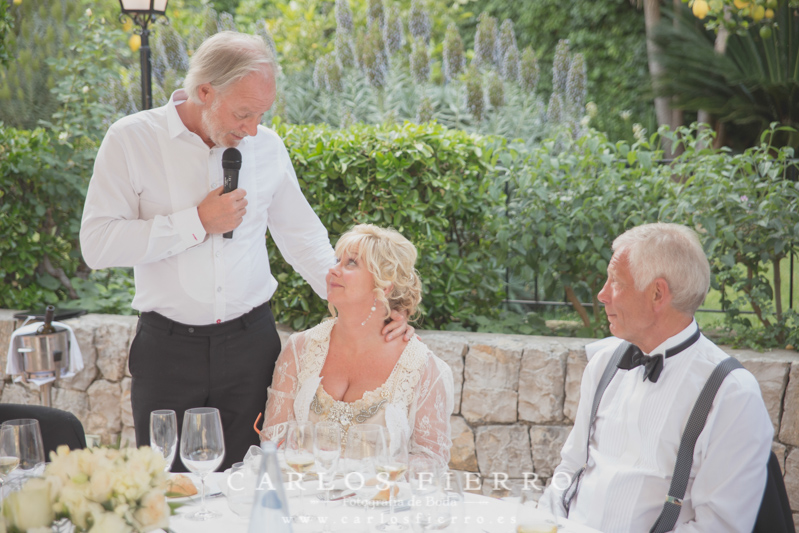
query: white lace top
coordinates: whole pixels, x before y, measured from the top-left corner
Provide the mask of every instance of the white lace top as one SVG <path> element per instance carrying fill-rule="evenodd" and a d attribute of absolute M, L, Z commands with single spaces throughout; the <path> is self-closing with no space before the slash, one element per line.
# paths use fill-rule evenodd
<path fill-rule="evenodd" d="M 268 390 L 265 426 L 270 427 L 290 420 L 313 421 L 331 420 L 340 423 L 345 442 L 348 428 L 356 424 L 371 423 L 386 426 L 392 442 L 401 435 L 408 439 L 410 455 L 423 455 L 436 459 L 444 466 L 449 462 L 451 442 L 450 435 L 450 418 L 454 405 L 454 386 L 450 367 L 431 352 L 427 346 L 415 337 L 408 343 L 386 381 L 377 389 L 365 392 L 361 399 L 349 403 L 333 399 L 323 388 L 320 374 L 328 353 L 331 331 L 336 321 L 332 318 L 304 332 L 293 334 L 277 360 L 272 385 Z"/>

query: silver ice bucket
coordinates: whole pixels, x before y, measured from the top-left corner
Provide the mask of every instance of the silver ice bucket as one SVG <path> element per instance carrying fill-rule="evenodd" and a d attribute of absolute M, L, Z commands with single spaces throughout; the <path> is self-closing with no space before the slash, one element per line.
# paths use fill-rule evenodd
<path fill-rule="evenodd" d="M 69 330 L 56 328 L 56 333 L 19 335 L 14 338 L 14 348 L 22 357 L 23 368 L 24 372 L 33 377 L 39 375 L 54 374 L 56 378 L 61 376 L 61 369 L 69 368 Z"/>

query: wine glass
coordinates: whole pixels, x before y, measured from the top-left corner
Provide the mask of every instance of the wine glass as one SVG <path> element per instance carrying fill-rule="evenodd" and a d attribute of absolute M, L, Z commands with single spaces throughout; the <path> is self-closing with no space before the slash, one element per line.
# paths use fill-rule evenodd
<path fill-rule="evenodd" d="M 12 471 L 18 467 L 20 461 L 19 456 L 19 451 L 15 437 L 15 432 L 13 427 L 9 426 L 0 426 L 0 490 L 1 490 Z M 0 499 L 2 499 L 2 492 L 0 492 Z"/>
<path fill-rule="evenodd" d="M 298 514 L 291 517 L 295 522 L 302 523 L 307 523 L 312 517 L 304 511 L 304 506 L 302 501 L 303 481 L 304 474 L 312 469 L 315 463 L 314 448 L 314 424 L 311 422 L 301 422 L 293 420 L 288 423 L 286 434 L 285 458 L 288 465 L 291 468 L 299 475 L 300 487 L 300 501 Z"/>
<path fill-rule="evenodd" d="M 45 455 L 39 422 L 35 419 L 16 419 L 3 422 L 1 426 L 12 428 L 14 445 L 18 454 L 18 469 L 22 473 L 22 479 L 35 475 L 36 470 L 43 467 L 45 460 Z"/>
<path fill-rule="evenodd" d="M 523 490 L 521 493 L 517 515 L 516 528 L 516 533 L 557 533 L 558 528 L 557 521 L 551 512 L 538 506 L 537 498 L 541 495 L 540 491 Z"/>
<path fill-rule="evenodd" d="M 314 432 L 314 455 L 316 463 L 317 471 L 322 481 L 324 476 L 330 475 L 331 479 L 329 484 L 325 485 L 325 509 L 327 512 L 330 499 L 330 491 L 333 475 L 336 469 L 341 453 L 341 429 L 338 423 L 332 422 L 320 422 L 315 425 Z M 329 521 L 326 520 L 323 525 L 322 532 L 331 532 Z"/>
<path fill-rule="evenodd" d="M 177 449 L 177 420 L 175 411 L 171 410 L 156 410 L 151 412 L 150 421 L 150 440 L 151 448 L 162 454 L 166 461 L 165 471 L 170 472 Z"/>
<path fill-rule="evenodd" d="M 185 410 L 181 435 L 180 456 L 183 463 L 189 471 L 199 475 L 201 482 L 201 509 L 185 516 L 190 519 L 200 521 L 220 517 L 221 513 L 207 510 L 204 503 L 205 497 L 205 486 L 204 481 L 207 474 L 216 470 L 223 461 L 225 453 L 225 446 L 221 420 L 219 412 L 216 408 L 203 407 Z"/>
<path fill-rule="evenodd" d="M 377 471 L 379 475 L 377 480 L 389 483 L 389 522 L 378 524 L 377 529 L 381 531 L 402 531 L 408 529 L 407 525 L 396 522 L 394 515 L 394 489 L 397 485 L 397 481 L 403 476 L 408 468 L 408 451 L 407 440 L 403 438 L 401 434 L 395 439 L 390 439 L 389 432 L 383 431 L 382 447 L 378 451 Z"/>

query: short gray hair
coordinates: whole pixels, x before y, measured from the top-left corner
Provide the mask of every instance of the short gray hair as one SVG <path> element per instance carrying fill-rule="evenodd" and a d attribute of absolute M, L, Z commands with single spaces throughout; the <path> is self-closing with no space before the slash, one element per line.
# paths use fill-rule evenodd
<path fill-rule="evenodd" d="M 705 299 L 710 283 L 710 270 L 709 263 L 697 235 L 693 230 L 679 224 L 663 223 L 652 223 L 643 225 L 630 229 L 615 239 L 612 246 L 614 254 L 627 254 L 628 266 L 635 281 L 636 289 L 641 290 L 658 278 L 665 278 L 673 298 L 672 306 L 682 313 L 693 315 Z"/>
<path fill-rule="evenodd" d="M 223 92 L 231 85 L 251 73 L 269 68 L 273 77 L 277 75 L 277 66 L 275 58 L 263 40 L 258 36 L 223 30 L 204 41 L 191 58 L 189 69 L 184 83 L 184 87 L 192 101 L 200 103 L 198 89 L 201 84 L 210 83 L 217 91 Z"/>

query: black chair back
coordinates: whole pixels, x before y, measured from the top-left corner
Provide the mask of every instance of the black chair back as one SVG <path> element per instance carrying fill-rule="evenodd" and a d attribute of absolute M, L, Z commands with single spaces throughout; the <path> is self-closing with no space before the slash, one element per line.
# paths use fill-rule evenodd
<path fill-rule="evenodd" d="M 772 450 L 769 460 L 767 470 L 767 481 L 763 498 L 754 528 L 753 533 L 796 533 L 790 506 L 779 461 Z"/>
<path fill-rule="evenodd" d="M 64 444 L 71 449 L 79 449 L 86 448 L 86 441 L 83 426 L 74 414 L 55 408 L 36 405 L 12 404 L 0 404 L 0 423 L 8 420 L 30 418 L 39 420 L 46 460 L 49 461 L 50 451 L 55 451 L 58 446 Z"/>

